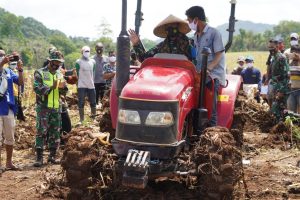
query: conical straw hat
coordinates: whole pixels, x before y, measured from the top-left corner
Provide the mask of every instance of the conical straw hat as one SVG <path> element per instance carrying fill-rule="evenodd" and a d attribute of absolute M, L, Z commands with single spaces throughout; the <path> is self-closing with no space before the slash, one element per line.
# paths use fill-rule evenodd
<path fill-rule="evenodd" d="M 172 15 L 169 15 L 167 18 L 162 21 L 154 28 L 153 33 L 158 37 L 165 38 L 167 37 L 167 33 L 166 28 L 169 24 L 172 24 L 177 23 L 178 25 L 178 29 L 181 33 L 185 34 L 191 31 L 191 29 L 189 27 L 187 22 L 179 18 Z"/>

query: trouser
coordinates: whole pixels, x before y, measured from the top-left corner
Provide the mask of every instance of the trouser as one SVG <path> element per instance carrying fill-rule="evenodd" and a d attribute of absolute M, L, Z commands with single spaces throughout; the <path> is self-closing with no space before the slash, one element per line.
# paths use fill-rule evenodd
<path fill-rule="evenodd" d="M 15 140 L 14 138 L 15 124 L 15 120 L 13 111 L 10 108 L 8 115 L 2 116 L 0 116 L 0 147 L 1 149 L 3 139 L 4 137 L 4 141 L 3 143 L 7 145 L 14 145 Z"/>
<path fill-rule="evenodd" d="M 282 121 L 284 117 L 284 111 L 287 107 L 287 96 L 282 96 L 284 97 L 277 97 L 272 100 L 272 105 L 271 110 L 274 115 L 275 116 L 277 121 Z"/>
<path fill-rule="evenodd" d="M 49 149 L 57 149 L 58 146 L 60 142 L 61 117 L 61 115 L 58 109 L 44 108 L 46 107 L 37 106 L 36 111 L 37 115 L 36 120 L 36 125 L 37 131 L 36 138 L 36 142 L 35 144 L 36 148 L 43 149 L 44 144 L 47 138 L 47 141 Z"/>
<path fill-rule="evenodd" d="M 294 93 L 292 90 L 288 98 L 287 102 L 287 106 L 288 110 L 289 110 L 296 113 L 300 113 L 300 91 L 295 91 Z"/>
<path fill-rule="evenodd" d="M 284 110 L 288 109 L 287 108 L 287 100 L 288 96 L 287 94 L 289 91 L 288 85 L 288 81 L 287 80 L 283 80 L 279 82 L 273 82 L 271 83 L 273 91 L 272 93 L 273 95 L 271 110 L 271 111 L 274 115 L 275 116 L 277 121 L 281 121 L 284 120 Z M 280 96 L 278 95 L 281 94 Z"/>
<path fill-rule="evenodd" d="M 217 124 L 217 106 L 219 91 L 220 83 L 218 79 L 214 79 L 214 89 L 213 87 L 214 93 L 213 97 L 212 112 L 210 122 L 209 121 L 210 126 L 216 126 Z M 212 83 L 210 82 L 212 81 L 208 82 L 208 84 Z"/>
<path fill-rule="evenodd" d="M 85 108 L 84 107 L 85 98 L 86 94 L 88 96 L 88 100 L 90 104 L 91 109 L 96 107 L 96 100 L 95 89 L 82 88 L 78 88 L 78 105 L 79 109 Z"/>
<path fill-rule="evenodd" d="M 106 83 L 94 83 L 96 95 L 96 102 L 97 106 L 99 102 L 99 98 L 100 96 L 100 101 L 101 101 L 104 95 L 106 87 Z"/>

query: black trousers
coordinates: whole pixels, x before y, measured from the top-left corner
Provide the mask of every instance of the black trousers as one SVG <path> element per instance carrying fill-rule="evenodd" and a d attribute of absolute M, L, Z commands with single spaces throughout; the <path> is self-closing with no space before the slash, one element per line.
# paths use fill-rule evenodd
<path fill-rule="evenodd" d="M 106 87 L 106 83 L 94 83 L 95 87 L 96 95 L 96 102 L 97 106 L 99 102 L 99 96 L 101 101 L 102 97 L 103 98 Z"/>

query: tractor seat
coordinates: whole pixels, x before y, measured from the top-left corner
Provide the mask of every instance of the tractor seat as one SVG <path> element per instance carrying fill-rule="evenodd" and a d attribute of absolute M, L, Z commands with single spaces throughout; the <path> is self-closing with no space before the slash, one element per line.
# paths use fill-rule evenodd
<path fill-rule="evenodd" d="M 185 55 L 181 54 L 177 54 L 163 53 L 158 53 L 154 55 L 154 58 L 170 59 L 183 60 L 188 60 L 188 59 Z"/>

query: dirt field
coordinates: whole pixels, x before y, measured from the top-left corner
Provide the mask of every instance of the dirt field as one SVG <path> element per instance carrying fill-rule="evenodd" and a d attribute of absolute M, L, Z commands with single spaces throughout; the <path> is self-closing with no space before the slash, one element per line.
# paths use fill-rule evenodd
<path fill-rule="evenodd" d="M 247 119 L 242 136 L 243 142 L 242 152 L 243 156 L 244 178 L 245 183 L 241 178 L 233 199 L 300 199 L 300 152 L 296 145 L 291 146 L 289 141 L 276 137 L 277 132 L 281 132 L 276 129 L 271 133 L 264 133 L 259 126 L 256 126 Z M 23 169 L 20 171 L 5 171 L 0 178 L 0 196 L 2 200 L 45 199 L 66 199 L 70 190 L 62 180 L 65 180 L 61 165 L 47 165 L 38 169 L 32 167 L 35 157 L 32 148 L 34 133 L 34 128 L 27 127 L 28 123 L 24 124 L 18 124 L 17 143 L 16 149 L 14 153 L 14 161 Z M 145 190 L 130 190 L 120 187 L 113 190 L 103 187 L 102 188 L 96 199 L 198 199 L 202 199 L 196 189 L 190 189 L 176 180 L 167 180 L 169 181 L 151 182 Z M 87 125 L 87 129 L 95 132 L 99 131 L 98 121 Z M 18 135 L 23 128 L 27 129 L 20 138 Z M 78 113 L 71 110 L 71 114 L 75 119 Z M 64 157 L 62 148 L 60 151 L 60 157 Z M 109 181 L 109 177 L 104 177 L 105 183 Z M 80 199 L 92 199 L 87 196 Z M 33 123 L 34 117 L 29 121 Z M 266 124 L 268 119 L 264 119 Z M 89 158 L 92 160 L 98 158 Z"/>

